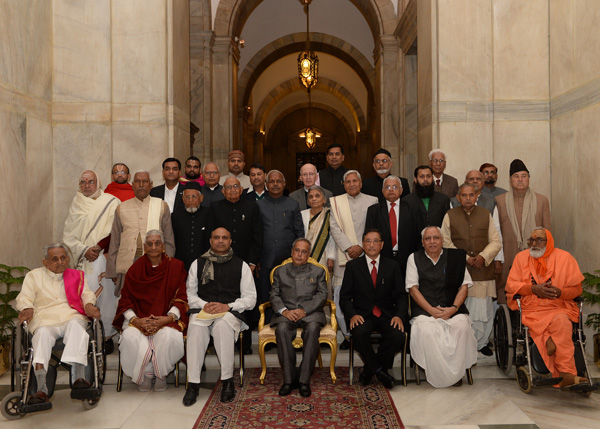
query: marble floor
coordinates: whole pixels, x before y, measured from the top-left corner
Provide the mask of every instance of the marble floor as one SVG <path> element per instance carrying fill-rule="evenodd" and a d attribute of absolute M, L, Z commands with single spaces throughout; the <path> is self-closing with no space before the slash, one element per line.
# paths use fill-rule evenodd
<path fill-rule="evenodd" d="M 514 378 L 514 370 L 509 378 L 500 372 L 493 357 L 485 357 L 480 354 L 480 360 L 473 370 L 474 384 L 444 389 L 434 389 L 426 382 L 416 385 L 413 374 L 410 370 L 408 387 L 397 386 L 390 392 L 406 429 L 465 429 L 536 428 L 547 429 L 582 428 L 597 429 L 600 425 L 600 394 L 593 394 L 589 399 L 573 393 L 562 392 L 552 388 L 539 388 L 526 395 L 521 392 Z M 212 387 L 219 377 L 218 362 L 214 354 L 207 357 L 207 370 L 197 403 L 191 407 L 184 407 L 181 403 L 184 392 L 184 385 L 177 388 L 170 384 L 168 391 L 141 393 L 128 379 L 121 392 L 116 392 L 117 354 L 109 356 L 107 378 L 102 398 L 97 407 L 88 411 L 84 410 L 79 402 L 70 400 L 68 389 L 60 388 L 55 392 L 52 410 L 26 416 L 22 419 L 8 422 L 0 416 L 0 427 L 5 428 L 85 428 L 89 429 L 104 428 L 143 429 L 164 428 L 192 428 L 211 392 Z M 0 398 L 10 391 L 10 378 L 8 373 L 0 377 Z M 259 367 L 260 363 L 256 352 L 247 358 L 246 367 Z M 348 365 L 348 352 L 341 352 L 336 362 L 340 367 Z M 268 366 L 277 366 L 276 351 L 272 349 L 267 356 Z M 592 365 L 591 370 L 596 381 L 600 380 L 600 369 Z M 323 352 L 323 365 L 328 365 L 330 354 Z M 59 384 L 67 382 L 66 373 L 62 372 L 59 378 Z M 399 370 L 395 368 L 396 376 L 400 378 Z"/>

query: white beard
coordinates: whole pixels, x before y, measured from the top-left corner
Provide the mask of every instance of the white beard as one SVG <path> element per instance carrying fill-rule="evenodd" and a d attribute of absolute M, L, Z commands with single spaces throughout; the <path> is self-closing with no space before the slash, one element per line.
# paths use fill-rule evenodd
<path fill-rule="evenodd" d="M 193 214 L 197 212 L 198 208 L 199 207 L 186 207 L 185 210 L 189 213 Z"/>
<path fill-rule="evenodd" d="M 390 172 L 390 169 L 383 169 L 379 170 L 376 170 L 376 172 L 378 175 L 382 175 L 387 174 Z"/>
<path fill-rule="evenodd" d="M 546 250 L 546 247 L 540 249 L 536 248 L 529 248 L 530 256 L 534 258 L 539 258 L 543 256 Z"/>

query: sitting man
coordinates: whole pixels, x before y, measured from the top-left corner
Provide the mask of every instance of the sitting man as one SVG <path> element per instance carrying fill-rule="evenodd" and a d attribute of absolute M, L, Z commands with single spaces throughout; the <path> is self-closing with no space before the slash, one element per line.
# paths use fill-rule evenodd
<path fill-rule="evenodd" d="M 248 329 L 243 311 L 252 309 L 256 302 L 256 291 L 251 270 L 247 263 L 235 255 L 231 246 L 232 241 L 229 231 L 224 228 L 218 228 L 211 232 L 210 249 L 191 264 L 187 284 L 187 294 L 190 307 L 192 313 L 199 312 L 191 320 L 187 335 L 187 357 L 188 387 L 183 399 L 183 404 L 188 407 L 194 404 L 199 393 L 201 370 L 211 335 L 213 336 L 215 350 L 221 365 L 221 380 L 223 384 L 221 395 L 221 402 L 230 402 L 236 397 L 233 380 L 234 360 L 234 345 L 241 330 Z"/>
<path fill-rule="evenodd" d="M 88 318 L 100 319 L 100 311 L 95 306 L 96 296 L 88 287 L 83 271 L 67 268 L 70 261 L 68 247 L 61 243 L 53 243 L 44 248 L 43 268 L 34 269 L 26 275 L 20 292 L 16 299 L 16 309 L 20 311 L 19 322 L 28 322 L 29 332 L 34 333 L 32 338 L 34 371 L 36 378 L 38 391 L 28 399 L 28 404 L 49 402 L 46 376 L 52 349 L 57 339 L 62 338 L 65 345 L 61 360 L 73 366 L 76 380 L 73 384 L 74 389 L 90 388 L 91 384 L 84 378 L 84 369 L 87 364 L 87 356 L 89 335 L 86 331 Z"/>
<path fill-rule="evenodd" d="M 554 241 L 550 231 L 542 227 L 536 227 L 528 240 L 529 250 L 520 251 L 515 258 L 506 283 L 506 289 L 509 307 L 516 310 L 518 305 L 514 300 L 514 294 L 521 294 L 522 322 L 529 328 L 529 332 L 540 353 L 548 370 L 556 377 L 562 377 L 559 387 L 571 390 L 577 390 L 589 385 L 586 379 L 578 376 L 574 356 L 574 344 L 572 340 L 572 322 L 578 322 L 579 312 L 577 304 L 572 300 L 582 294 L 581 282 L 584 278 L 575 259 L 567 252 L 554 247 Z"/>
<path fill-rule="evenodd" d="M 464 302 L 467 296 L 468 288 L 472 286 L 472 280 L 466 268 L 466 253 L 463 249 L 442 249 L 443 238 L 441 228 L 431 225 L 422 231 L 422 244 L 424 249 L 410 255 L 407 263 L 406 288 L 412 298 L 410 353 L 415 362 L 425 370 L 428 383 L 437 388 L 462 385 L 462 378 L 466 370 L 477 362 L 477 342 L 472 329 L 470 319 Z"/>
<path fill-rule="evenodd" d="M 327 296 L 327 269 L 313 259 L 309 260 L 311 244 L 306 238 L 299 238 L 294 241 L 292 245 L 291 259 L 274 269 L 272 275 L 272 286 L 270 297 L 274 313 L 271 325 L 275 327 L 275 331 L 279 361 L 284 371 L 284 383 L 279 391 L 279 396 L 287 396 L 297 387 L 302 398 L 311 396 L 310 381 L 319 352 L 319 337 L 321 328 L 327 323 L 323 309 Z M 303 356 L 299 371 L 296 367 L 296 355 L 292 342 L 296 337 L 297 328 L 302 328 Z"/>
<path fill-rule="evenodd" d="M 366 254 L 347 263 L 341 288 L 340 303 L 344 315 L 348 319 L 354 346 L 363 359 L 364 366 L 359 378 L 360 385 L 368 386 L 374 374 L 387 389 L 393 388 L 395 380 L 387 371 L 392 368 L 395 354 L 402 349 L 406 338 L 404 328 L 408 314 L 408 298 L 402 284 L 402 276 L 399 263 L 393 259 L 379 256 L 384 244 L 378 229 L 366 229 L 362 238 L 362 246 Z M 371 344 L 370 335 L 375 330 L 382 334 L 383 338 L 376 354 Z"/>
<path fill-rule="evenodd" d="M 166 256 L 163 234 L 157 230 L 151 230 L 146 233 L 144 247 L 144 255 L 134 262 L 127 272 L 113 325 L 117 330 L 122 331 L 119 345 L 123 372 L 139 385 L 139 390 L 143 392 L 149 391 L 155 378 L 155 391 L 163 391 L 167 389 L 166 376 L 173 370 L 175 365 L 184 355 L 183 331 L 187 324 L 187 301 L 185 289 L 186 272 L 182 261 Z"/>

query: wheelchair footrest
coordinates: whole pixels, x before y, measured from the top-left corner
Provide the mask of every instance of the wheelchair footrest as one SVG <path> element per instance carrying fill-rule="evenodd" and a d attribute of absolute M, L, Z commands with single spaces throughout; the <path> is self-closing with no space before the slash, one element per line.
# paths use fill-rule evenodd
<path fill-rule="evenodd" d="M 71 390 L 71 396 L 70 394 L 71 399 L 78 400 L 95 400 L 100 399 L 102 392 L 102 388 L 90 388 L 88 389 L 75 389 Z"/>
<path fill-rule="evenodd" d="M 43 402 L 45 403 L 31 404 L 23 404 L 20 408 L 20 412 L 25 414 L 30 413 L 44 411 L 49 410 L 53 407 L 51 402 Z"/>
<path fill-rule="evenodd" d="M 533 381 L 533 385 L 536 386 L 552 386 L 557 384 L 561 382 L 563 379 L 562 377 L 534 377 Z"/>

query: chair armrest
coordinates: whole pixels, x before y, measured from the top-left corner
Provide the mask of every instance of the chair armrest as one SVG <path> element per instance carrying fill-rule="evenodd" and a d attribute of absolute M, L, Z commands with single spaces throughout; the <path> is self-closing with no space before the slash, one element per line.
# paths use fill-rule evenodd
<path fill-rule="evenodd" d="M 271 307 L 271 302 L 269 301 L 259 305 L 259 310 L 260 316 L 258 326 L 258 331 L 259 331 L 264 327 L 265 321 L 265 310 L 269 307 Z"/>
<path fill-rule="evenodd" d="M 336 306 L 334 301 L 329 299 L 326 301 L 326 305 L 330 307 L 330 311 L 331 325 L 333 330 L 337 332 L 338 326 L 336 315 Z"/>

